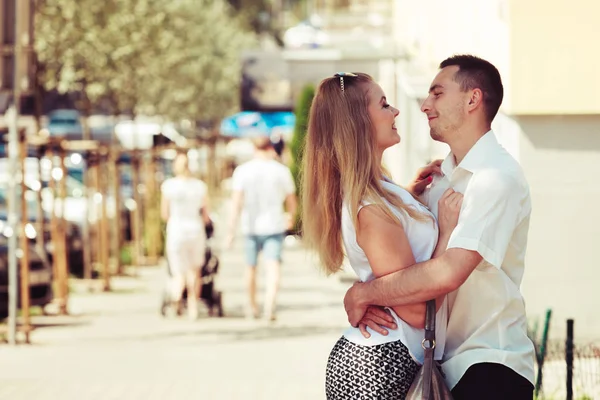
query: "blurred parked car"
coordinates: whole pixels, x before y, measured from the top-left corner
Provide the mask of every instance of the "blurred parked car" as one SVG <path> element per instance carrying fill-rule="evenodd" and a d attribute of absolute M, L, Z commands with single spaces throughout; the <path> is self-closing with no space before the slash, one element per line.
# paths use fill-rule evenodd
<path fill-rule="evenodd" d="M 51 136 L 69 136 L 71 135 L 82 136 L 83 132 L 83 127 L 80 121 L 80 115 L 77 110 L 67 109 L 60 109 L 52 111 L 48 115 L 48 124 L 46 128 Z"/>
<path fill-rule="evenodd" d="M 47 114 L 48 121 L 46 126 L 41 133 L 50 136 L 60 136 L 70 140 L 82 140 L 84 130 L 81 121 L 81 114 L 76 109 L 57 109 Z M 90 129 L 90 138 L 105 144 L 113 142 L 113 134 L 114 124 L 110 122 L 110 118 L 105 116 L 98 115 L 88 118 L 88 122 Z"/>
<path fill-rule="evenodd" d="M 65 223 L 67 254 L 69 269 L 72 274 L 79 276 L 83 276 L 83 241 L 81 229 L 78 224 L 66 219 Z M 37 201 L 31 197 L 35 197 L 35 193 L 31 189 L 27 191 L 26 197 L 28 213 L 28 221 L 25 228 L 26 234 L 34 246 L 38 242 L 40 233 L 37 230 L 38 212 Z M 0 182 L 0 240 L 14 234 L 7 227 L 6 187 L 3 187 Z M 48 210 L 44 210 L 44 239 L 46 258 L 51 264 L 54 252 L 54 245 L 51 239 L 51 234 L 50 215 Z"/>
<path fill-rule="evenodd" d="M 52 287 L 52 269 L 49 263 L 44 261 L 38 252 L 34 247 L 30 247 L 29 252 L 29 279 L 30 305 L 43 307 L 51 302 L 53 298 Z M 0 236 L 0 319 L 6 318 L 8 314 L 8 247 L 6 239 Z M 19 290 L 21 277 L 20 270 L 20 265 L 18 265 L 18 274 Z M 20 294 L 19 296 L 19 308 L 20 306 Z"/>

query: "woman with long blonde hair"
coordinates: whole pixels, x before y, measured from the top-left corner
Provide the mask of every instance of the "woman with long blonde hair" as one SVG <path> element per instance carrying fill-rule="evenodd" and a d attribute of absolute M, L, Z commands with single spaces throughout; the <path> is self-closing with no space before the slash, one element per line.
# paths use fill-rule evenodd
<path fill-rule="evenodd" d="M 382 89 L 369 75 L 362 73 L 339 73 L 322 81 L 314 98 L 310 112 L 303 168 L 303 237 L 308 247 L 316 252 L 327 275 L 338 272 L 346 258 L 361 281 L 368 281 L 428 259 L 445 249 L 450 233 L 456 225 L 462 197 L 457 193 L 450 194 L 440 206 L 439 226 L 432 213 L 409 191 L 393 183 L 382 167 L 383 151 L 401 141 L 394 122 L 400 111 L 389 105 Z M 398 328 L 383 334 L 369 328 L 348 328 L 337 342 L 329 355 L 326 373 L 326 391 L 328 400 L 357 399 L 404 399 L 423 358 L 422 342 L 425 310 L 425 303 L 388 309 Z M 444 296 L 438 299 L 436 359 L 440 359 L 443 352 L 447 314 L 447 306 Z"/>

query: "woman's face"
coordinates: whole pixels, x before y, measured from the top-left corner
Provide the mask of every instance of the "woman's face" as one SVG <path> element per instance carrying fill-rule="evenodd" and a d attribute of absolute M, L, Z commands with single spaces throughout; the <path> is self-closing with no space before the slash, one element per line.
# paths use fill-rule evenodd
<path fill-rule="evenodd" d="M 395 125 L 395 117 L 399 115 L 399 111 L 395 108 L 388 104 L 384 93 L 380 86 L 373 82 L 369 82 L 367 90 L 367 94 L 369 102 L 368 109 L 369 115 L 374 127 L 374 131 L 376 148 L 382 152 L 386 149 L 400 142 L 400 138 Z"/>

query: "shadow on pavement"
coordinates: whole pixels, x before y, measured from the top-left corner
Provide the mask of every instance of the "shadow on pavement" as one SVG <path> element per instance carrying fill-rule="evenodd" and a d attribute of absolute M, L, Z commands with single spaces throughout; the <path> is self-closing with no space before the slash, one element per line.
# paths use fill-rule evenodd
<path fill-rule="evenodd" d="M 258 320 L 254 324 L 260 325 L 248 330 L 222 329 L 189 331 L 191 330 L 174 332 L 150 334 L 142 336 L 129 337 L 125 340 L 145 341 L 149 341 L 178 338 L 196 338 L 201 339 L 210 336 L 218 337 L 218 343 L 222 344 L 241 341 L 255 341 L 312 336 L 326 334 L 332 334 L 332 341 L 342 334 L 343 328 L 339 326 L 317 326 L 313 325 L 307 326 L 279 326 Z M 254 321 L 249 321 L 250 325 Z"/>

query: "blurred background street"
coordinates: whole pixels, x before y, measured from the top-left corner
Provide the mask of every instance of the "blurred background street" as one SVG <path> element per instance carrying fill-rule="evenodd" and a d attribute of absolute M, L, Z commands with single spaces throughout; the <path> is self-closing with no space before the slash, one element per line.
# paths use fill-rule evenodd
<path fill-rule="evenodd" d="M 205 309 L 201 307 L 201 318 L 196 321 L 159 315 L 160 301 L 165 282 L 166 268 L 164 264 L 142 267 L 135 270 L 136 277 L 117 277 L 113 279 L 111 292 L 89 292 L 88 286 L 71 280 L 70 316 L 33 317 L 32 322 L 36 329 L 32 334 L 33 345 L 13 348 L 0 346 L 0 399 L 13 400 L 72 399 L 101 400 L 120 399 L 176 399 L 187 398 L 226 399 L 315 399 L 324 397 L 324 373 L 327 354 L 347 324 L 341 300 L 348 285 L 337 278 L 324 278 L 304 250 L 295 242 L 288 240 L 282 271 L 282 288 L 277 322 L 246 319 L 243 310 L 244 298 L 242 253 L 239 239 L 233 249 L 219 255 L 222 265 L 218 285 L 224 294 L 224 318 L 208 317 Z M 258 288 L 262 289 L 263 276 L 262 272 Z"/>

